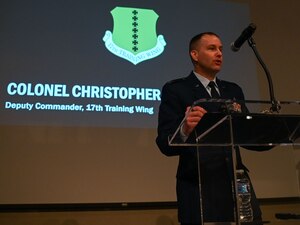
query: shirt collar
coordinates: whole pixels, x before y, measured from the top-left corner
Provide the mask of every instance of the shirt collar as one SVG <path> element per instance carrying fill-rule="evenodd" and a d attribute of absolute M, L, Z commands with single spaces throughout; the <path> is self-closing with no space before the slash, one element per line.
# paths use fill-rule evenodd
<path fill-rule="evenodd" d="M 206 89 L 208 85 L 210 81 L 211 80 L 209 80 L 200 74 L 199 74 L 194 71 L 193 72 L 197 78 L 202 84 Z M 216 82 L 216 77 L 212 80 L 215 84 L 217 88 L 218 86 Z"/>

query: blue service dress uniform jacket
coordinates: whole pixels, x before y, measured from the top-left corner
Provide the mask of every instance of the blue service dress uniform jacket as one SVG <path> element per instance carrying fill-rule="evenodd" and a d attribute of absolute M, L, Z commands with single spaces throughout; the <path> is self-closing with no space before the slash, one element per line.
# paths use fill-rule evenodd
<path fill-rule="evenodd" d="M 163 87 L 161 95 L 161 103 L 159 111 L 158 134 L 156 142 L 161 152 L 168 156 L 179 156 L 179 163 L 177 171 L 177 183 L 176 187 L 178 208 L 178 218 L 180 223 L 199 224 L 201 220 L 200 209 L 200 197 L 198 181 L 199 181 L 197 151 L 196 147 L 172 147 L 168 145 L 168 136 L 173 134 L 184 117 L 185 113 L 187 107 L 192 105 L 194 101 L 204 98 L 210 98 L 210 96 L 205 88 L 193 72 L 189 76 L 166 83 Z M 201 147 L 199 151 L 202 190 L 201 191 L 204 221 L 209 222 L 213 222 L 234 221 L 233 207 L 234 207 L 232 192 L 232 165 L 231 148 L 221 147 Z M 229 99 L 244 100 L 244 95 L 242 90 L 237 84 L 216 79 L 219 90 L 222 99 Z M 254 212 L 254 216 L 256 220 L 261 220 L 261 212 L 253 191 L 252 196 L 252 205 Z M 237 168 L 242 169 L 246 169 L 241 160 L 239 149 L 236 149 Z M 217 110 L 206 106 L 208 112 Z"/>

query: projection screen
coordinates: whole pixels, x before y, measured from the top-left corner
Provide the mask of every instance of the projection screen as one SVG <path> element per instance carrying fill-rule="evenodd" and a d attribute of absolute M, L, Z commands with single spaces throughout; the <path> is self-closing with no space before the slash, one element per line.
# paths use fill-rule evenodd
<path fill-rule="evenodd" d="M 212 31 L 220 35 L 224 46 L 224 67 L 218 78 L 234 81 L 244 88 L 246 99 L 259 99 L 256 72 L 255 59 L 249 49 L 244 45 L 238 53 L 231 52 L 230 45 L 251 21 L 247 4 L 221 0 L 162 1 L 154 0 L 150 1 L 48 0 L 5 0 L 0 2 L 0 93 L 1 97 L 0 120 L 0 178 L 0 204 L 63 203 L 161 202 L 166 201 L 175 201 L 175 180 L 177 157 L 168 158 L 160 153 L 155 144 L 158 108 L 160 103 L 160 90 L 167 81 L 188 75 L 193 70 L 188 53 L 188 45 L 190 38 L 201 32 Z"/>

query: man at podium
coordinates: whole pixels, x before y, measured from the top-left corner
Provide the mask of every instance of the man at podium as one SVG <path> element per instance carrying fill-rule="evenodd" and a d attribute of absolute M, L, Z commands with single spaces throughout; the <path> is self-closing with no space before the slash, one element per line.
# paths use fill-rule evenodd
<path fill-rule="evenodd" d="M 197 100 L 203 98 L 217 98 L 237 100 L 244 100 L 244 95 L 242 90 L 237 84 L 222 80 L 216 77 L 217 73 L 221 70 L 223 60 L 222 47 L 222 42 L 217 34 L 210 32 L 206 32 L 197 35 L 191 39 L 189 46 L 189 52 L 194 68 L 192 72 L 186 77 L 170 81 L 163 86 L 161 96 L 161 103 L 159 111 L 158 136 L 156 142 L 161 152 L 168 156 L 179 156 L 179 163 L 177 173 L 177 183 L 176 187 L 178 206 L 178 217 L 179 221 L 182 225 L 201 224 L 202 219 L 206 222 L 226 222 L 235 221 L 234 214 L 234 204 L 232 192 L 232 179 L 233 173 L 231 152 L 231 148 L 223 147 L 200 147 L 201 194 L 203 209 L 203 218 L 201 218 L 200 207 L 200 201 L 198 164 L 196 147 L 168 146 L 168 137 L 174 133 L 186 115 L 186 119 L 180 128 L 181 137 L 183 141 L 187 140 L 193 133 L 194 129 L 205 113 L 220 110 L 209 105 L 205 107 L 195 106 L 190 111 L 190 106 Z M 252 191 L 252 198 L 251 202 L 253 210 L 253 218 L 258 224 L 262 224 L 261 212 L 254 192 Z M 247 170 L 242 161 L 238 148 L 236 152 L 237 165 L 237 169 Z M 247 109 L 235 103 L 233 107 L 236 112 L 247 110 Z"/>

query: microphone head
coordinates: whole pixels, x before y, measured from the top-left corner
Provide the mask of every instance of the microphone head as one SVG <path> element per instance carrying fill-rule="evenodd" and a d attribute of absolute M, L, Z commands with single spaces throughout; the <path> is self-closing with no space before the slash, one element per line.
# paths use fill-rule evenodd
<path fill-rule="evenodd" d="M 248 27 L 250 28 L 248 29 L 251 29 L 252 33 L 253 31 L 253 34 L 256 29 L 256 24 L 252 23 L 250 23 Z"/>
<path fill-rule="evenodd" d="M 243 30 L 241 34 L 236 41 L 232 42 L 231 45 L 231 50 L 235 52 L 237 52 L 243 44 L 246 41 L 253 35 L 256 29 L 256 25 L 254 23 L 250 23 L 247 28 Z"/>
<path fill-rule="evenodd" d="M 234 42 L 232 42 L 230 46 L 231 50 L 235 52 L 236 52 L 241 48 L 236 47 L 234 44 Z"/>

